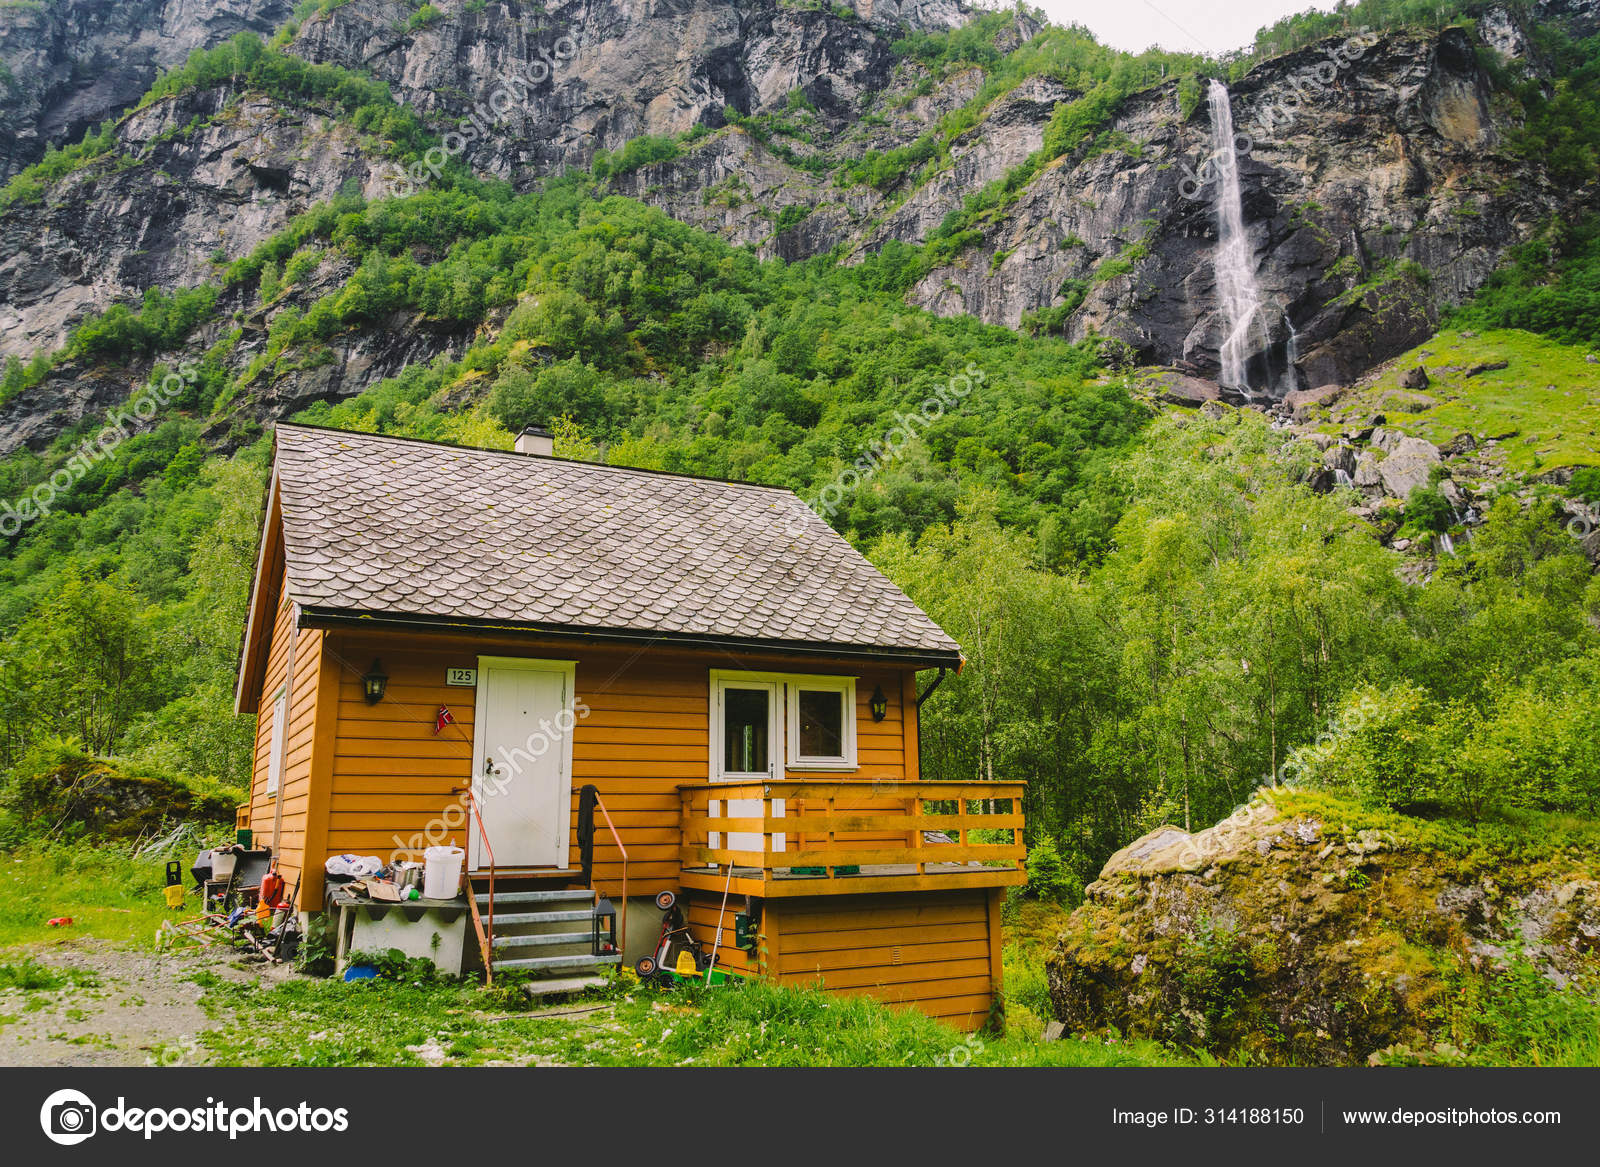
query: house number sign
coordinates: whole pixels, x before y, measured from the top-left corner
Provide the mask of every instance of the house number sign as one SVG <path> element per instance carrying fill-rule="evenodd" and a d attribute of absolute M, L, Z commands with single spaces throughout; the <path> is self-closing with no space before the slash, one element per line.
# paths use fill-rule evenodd
<path fill-rule="evenodd" d="M 477 670 L 470 668 L 447 668 L 446 684 L 450 686 L 475 687 L 477 682 Z"/>

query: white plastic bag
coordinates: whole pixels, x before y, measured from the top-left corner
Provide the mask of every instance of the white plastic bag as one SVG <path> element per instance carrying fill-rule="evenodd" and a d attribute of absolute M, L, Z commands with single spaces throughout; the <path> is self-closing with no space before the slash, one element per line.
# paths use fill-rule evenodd
<path fill-rule="evenodd" d="M 374 875 L 382 869 L 383 863 L 379 858 L 372 856 L 359 856 L 351 854 L 344 854 L 328 858 L 324 868 L 328 875 L 343 876 L 358 878 Z"/>

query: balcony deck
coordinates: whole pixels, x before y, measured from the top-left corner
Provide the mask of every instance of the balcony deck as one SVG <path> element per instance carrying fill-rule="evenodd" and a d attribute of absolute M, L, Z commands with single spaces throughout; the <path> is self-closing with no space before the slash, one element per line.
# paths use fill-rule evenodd
<path fill-rule="evenodd" d="M 685 887 L 772 898 L 1007 886 L 1025 883 L 1020 782 L 888 782 L 807 779 L 748 783 L 702 783 L 680 786 L 681 814 L 680 883 Z"/>

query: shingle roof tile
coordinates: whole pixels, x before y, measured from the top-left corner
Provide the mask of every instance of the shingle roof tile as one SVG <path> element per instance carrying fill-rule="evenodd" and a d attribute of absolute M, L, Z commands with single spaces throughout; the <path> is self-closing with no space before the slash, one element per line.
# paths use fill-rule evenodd
<path fill-rule="evenodd" d="M 276 433 L 289 593 L 303 607 L 411 617 L 457 617 L 582 629 L 688 634 L 949 655 L 959 648 L 926 614 L 790 491 L 496 451 L 470 450 L 418 441 L 281 424 Z"/>

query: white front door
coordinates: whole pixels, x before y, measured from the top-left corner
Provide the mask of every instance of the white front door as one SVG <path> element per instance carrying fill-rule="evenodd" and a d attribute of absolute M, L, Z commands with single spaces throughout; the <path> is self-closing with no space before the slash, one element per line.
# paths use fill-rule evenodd
<path fill-rule="evenodd" d="M 573 712 L 574 664 L 567 662 L 480 657 L 475 725 L 476 769 L 474 789 L 488 838 L 487 851 L 474 823 L 470 828 L 469 862 L 474 870 L 488 866 L 491 849 L 496 867 L 566 867 L 569 840 L 572 736 L 577 720 Z"/>

